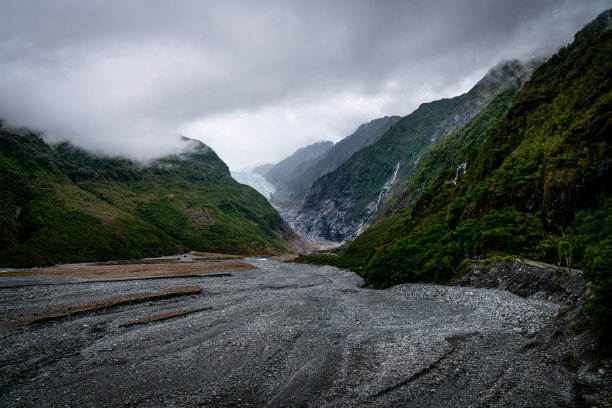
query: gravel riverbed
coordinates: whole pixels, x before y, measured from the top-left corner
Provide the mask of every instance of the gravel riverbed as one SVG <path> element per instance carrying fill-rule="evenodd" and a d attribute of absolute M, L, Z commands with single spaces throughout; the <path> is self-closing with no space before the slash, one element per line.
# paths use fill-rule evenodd
<path fill-rule="evenodd" d="M 0 289 L 0 407 L 121 406 L 154 407 L 228 406 L 433 407 L 553 407 L 574 406 L 574 373 L 543 358 L 537 351 L 526 347 L 527 335 L 536 331 L 557 313 L 559 306 L 547 301 L 522 298 L 505 291 L 419 284 L 401 285 L 388 290 L 361 289 L 362 280 L 356 274 L 331 267 L 284 263 L 252 258 L 245 260 L 258 268 L 231 272 L 222 276 L 33 286 Z M 163 290 L 186 285 L 197 285 L 203 293 L 119 306 L 25 326 L 15 325 L 13 321 L 62 307 Z M 162 313 L 199 308 L 212 308 L 148 324 L 120 327 L 123 323 Z"/>

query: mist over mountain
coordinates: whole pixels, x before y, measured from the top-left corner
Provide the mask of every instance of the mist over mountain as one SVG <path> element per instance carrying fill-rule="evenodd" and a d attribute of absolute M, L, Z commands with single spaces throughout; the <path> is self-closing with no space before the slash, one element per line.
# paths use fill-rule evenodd
<path fill-rule="evenodd" d="M 0 7 L 0 114 L 10 123 L 44 132 L 51 142 L 69 141 L 73 145 L 101 154 L 145 161 L 176 152 L 179 134 L 200 140 L 213 148 L 232 170 L 241 170 L 262 162 L 277 162 L 298 148 L 322 140 L 337 141 L 371 118 L 410 113 L 423 102 L 456 96 L 468 90 L 489 67 L 504 59 L 548 56 L 568 41 L 579 28 L 611 5 L 609 0 L 519 0 L 504 2 L 469 0 L 394 1 L 382 3 L 360 0 L 337 0 L 332 3 L 308 2 L 294 0 L 254 2 L 235 0 L 230 3 L 193 0 L 182 1 L 180 7 L 159 1 L 148 2 L 108 0 L 104 2 L 34 1 L 3 0 Z"/>
<path fill-rule="evenodd" d="M 293 225 L 298 232 L 314 241 L 343 242 L 356 236 L 361 232 L 368 221 L 402 181 L 410 175 L 426 151 L 480 113 L 496 95 L 515 84 L 530 73 L 535 64 L 510 61 L 492 68 L 469 92 L 456 97 L 423 104 L 414 112 L 398 121 L 374 143 L 357 152 L 335 170 L 322 176 L 314 182 Z"/>
<path fill-rule="evenodd" d="M 272 183 L 280 194 L 287 195 L 292 198 L 294 192 L 290 187 L 294 180 L 301 177 L 306 169 L 322 157 L 334 146 L 333 142 L 327 141 L 322 141 L 300 148 L 288 157 L 277 163 L 271 166 L 266 165 L 257 167 L 253 172 L 259 173 Z"/>
<path fill-rule="evenodd" d="M 285 251 L 301 241 L 261 194 L 231 178 L 228 167 L 211 148 L 198 141 L 183 138 L 183 142 L 188 148 L 183 153 L 158 159 L 145 165 L 124 159 L 98 156 L 66 143 L 50 145 L 33 132 L 2 127 L 0 131 L 0 183 L 3 193 L 0 203 L 0 266 L 35 266 L 59 263 L 113 260 L 176 254 L 191 250 L 249 254 L 273 254 Z"/>

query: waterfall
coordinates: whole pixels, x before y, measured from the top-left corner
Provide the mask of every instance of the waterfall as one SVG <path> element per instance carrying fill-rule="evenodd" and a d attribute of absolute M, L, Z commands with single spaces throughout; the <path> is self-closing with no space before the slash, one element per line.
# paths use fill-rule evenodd
<path fill-rule="evenodd" d="M 388 195 L 391 188 L 396 181 L 398 172 L 400 167 L 401 162 L 402 161 L 398 162 L 395 168 L 394 172 L 392 176 L 383 186 L 379 194 L 377 202 L 375 208 L 373 212 L 374 213 L 377 211 L 380 204 L 382 200 L 384 200 Z"/>

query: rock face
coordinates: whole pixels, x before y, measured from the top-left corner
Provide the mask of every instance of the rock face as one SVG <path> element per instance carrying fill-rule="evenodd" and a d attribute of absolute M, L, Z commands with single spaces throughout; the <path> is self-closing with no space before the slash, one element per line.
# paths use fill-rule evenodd
<path fill-rule="evenodd" d="M 375 119 L 362 125 L 353 133 L 334 145 L 329 142 L 320 142 L 297 150 L 294 154 L 275 165 L 267 164 L 255 168 L 253 172 L 264 176 L 269 182 L 273 184 L 276 190 L 269 198 L 271 202 L 287 222 L 294 226 L 299 211 L 302 207 L 304 198 L 317 178 L 337 168 L 356 152 L 378 140 L 390 127 L 399 121 L 400 117 L 396 116 L 391 116 Z"/>
<path fill-rule="evenodd" d="M 321 177 L 314 182 L 293 225 L 297 232 L 313 240 L 341 242 L 354 238 L 379 207 L 412 172 L 422 155 L 441 140 L 471 120 L 500 92 L 512 85 L 531 68 L 516 61 L 511 61 L 495 67 L 467 93 L 450 99 L 444 99 L 421 105 L 417 110 L 399 121 L 374 143 L 354 154 L 335 170 Z"/>
<path fill-rule="evenodd" d="M 549 362 L 563 365 L 576 375 L 574 406 L 599 406 L 609 395 L 611 380 L 609 373 L 609 361 L 599 361 L 599 357 L 593 353 L 594 338 L 589 317 L 585 312 L 585 306 L 592 295 L 580 270 L 570 270 L 543 263 L 519 259 L 510 261 L 488 262 L 484 263 L 478 262 L 471 264 L 467 273 L 453 283 L 457 286 L 503 290 L 517 295 L 527 300 L 553 302 L 561 307 L 554 318 L 538 329 L 529 328 L 523 324 L 518 324 L 512 329 L 515 333 L 524 335 L 527 340 L 524 350 L 530 350 L 545 356 Z M 596 371 L 591 368 L 598 364 L 607 368 Z"/>
<path fill-rule="evenodd" d="M 582 296 L 586 282 L 582 276 L 582 272 L 575 269 L 560 268 L 550 265 L 538 262 L 517 259 L 513 261 L 506 261 L 482 263 L 473 263 L 468 272 L 453 283 L 458 286 L 464 286 L 505 290 L 525 298 L 545 300 L 561 303 L 570 304 L 575 302 Z"/>

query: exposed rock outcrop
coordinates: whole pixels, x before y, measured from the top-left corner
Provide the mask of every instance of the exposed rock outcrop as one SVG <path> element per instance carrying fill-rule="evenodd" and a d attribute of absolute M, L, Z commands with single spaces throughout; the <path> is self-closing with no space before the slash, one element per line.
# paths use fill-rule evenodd
<path fill-rule="evenodd" d="M 537 262 L 518 259 L 511 261 L 489 262 L 476 262 L 471 265 L 467 273 L 455 281 L 453 285 L 481 288 L 493 288 L 507 291 L 528 299 L 553 301 L 562 307 L 554 318 L 538 330 L 529 330 L 518 326 L 515 331 L 525 336 L 525 349 L 537 349 L 549 362 L 563 365 L 570 371 L 575 372 L 576 380 L 573 390 L 577 406 L 607 406 L 611 399 L 612 376 L 610 374 L 610 361 L 602 360 L 594 353 L 595 341 L 585 306 L 592 294 L 579 270 L 571 270 Z"/>
<path fill-rule="evenodd" d="M 539 299 L 568 304 L 575 303 L 582 296 L 586 283 L 582 276 L 582 272 L 575 269 L 562 268 L 538 262 L 517 259 L 509 261 L 489 262 L 475 262 L 470 265 L 469 272 L 454 281 L 454 285 L 505 290 L 525 298 Z"/>

